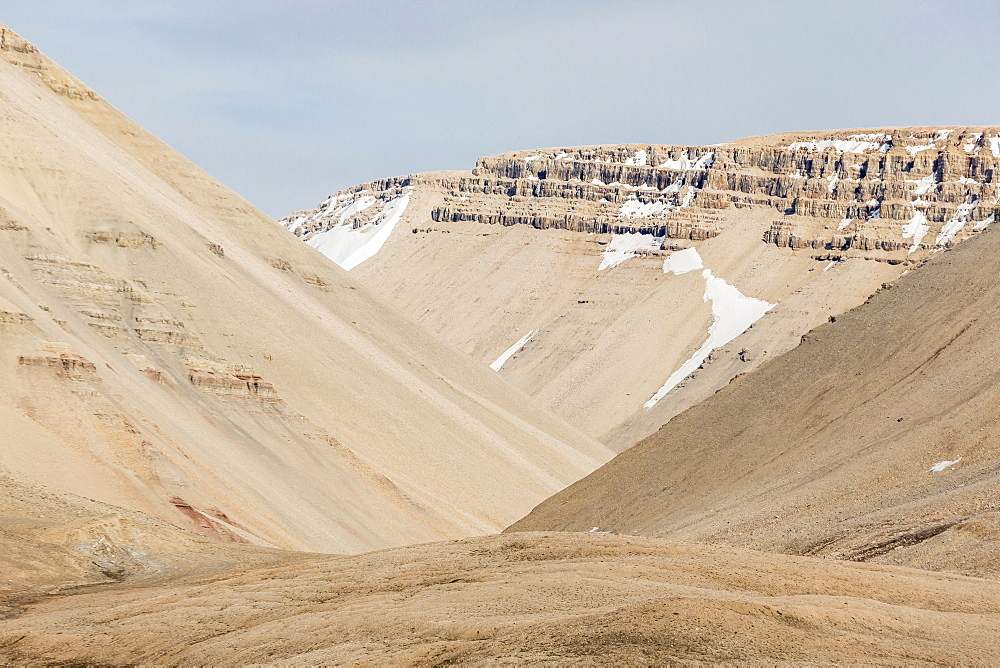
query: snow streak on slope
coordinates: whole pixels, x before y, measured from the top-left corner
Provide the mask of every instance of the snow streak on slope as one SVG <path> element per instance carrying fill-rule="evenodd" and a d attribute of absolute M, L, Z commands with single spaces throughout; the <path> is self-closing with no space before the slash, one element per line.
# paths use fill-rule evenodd
<path fill-rule="evenodd" d="M 519 351 L 540 331 L 536 329 L 525 335 L 498 357 L 494 362 L 490 364 L 490 368 L 498 372 L 510 358 Z"/>
<path fill-rule="evenodd" d="M 926 235 L 930 228 L 925 214 L 921 211 L 917 210 L 914 215 L 903 228 L 903 233 L 902 235 L 904 239 L 913 239 L 913 243 L 907 253 L 912 253 L 918 249 L 922 240 Z"/>
<path fill-rule="evenodd" d="M 964 203 L 958 206 L 953 216 L 942 228 L 936 239 L 936 243 L 939 247 L 950 243 L 970 219 L 972 210 L 979 202 L 979 198 L 971 195 L 967 195 Z"/>
<path fill-rule="evenodd" d="M 412 186 L 405 193 L 385 202 L 378 214 L 368 221 L 356 226 L 354 217 L 368 209 L 376 203 L 376 198 L 369 195 L 357 196 L 341 196 L 330 199 L 321 214 L 324 221 L 336 221 L 332 226 L 305 238 L 308 243 L 346 270 L 350 270 L 374 256 L 383 246 L 390 236 L 409 202 Z M 298 227 L 311 221 L 303 217 L 288 229 L 294 232 Z M 347 199 L 347 204 L 342 203 L 342 199 Z"/>
<path fill-rule="evenodd" d="M 659 250 L 665 237 L 635 232 L 637 233 L 615 234 L 602 255 L 602 259 L 598 271 L 616 266 L 628 259 L 637 255 L 637 251 L 644 250 Z"/>
<path fill-rule="evenodd" d="M 736 287 L 713 275 L 710 269 L 704 269 L 701 276 L 707 281 L 703 298 L 705 302 L 711 301 L 713 321 L 708 331 L 708 337 L 701 347 L 671 375 L 660 389 L 644 404 L 644 408 L 650 409 L 685 378 L 696 370 L 714 349 L 728 343 L 744 332 L 776 304 L 743 295 Z M 702 261 L 696 250 L 692 248 L 671 255 L 664 264 L 664 273 L 682 274 L 702 266 Z M 671 259 L 680 254 L 688 254 L 670 263 Z"/>

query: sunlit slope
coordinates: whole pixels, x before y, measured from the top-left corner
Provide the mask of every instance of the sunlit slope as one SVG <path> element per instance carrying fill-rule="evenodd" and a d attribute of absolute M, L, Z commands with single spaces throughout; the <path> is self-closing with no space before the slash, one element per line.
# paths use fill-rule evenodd
<path fill-rule="evenodd" d="M 1000 463 L 1000 372 L 1000 339 L 995 335 L 1000 321 L 1000 234 L 991 230 L 950 250 L 876 294 L 867 303 L 810 332 L 798 347 L 734 382 L 713 397 L 682 414 L 653 435 L 580 482 L 543 503 L 511 529 L 607 530 L 740 545 L 799 554 L 817 554 L 985 574 L 997 574 L 998 517 L 997 492 Z"/>
<path fill-rule="evenodd" d="M 0 69 L 0 315 L 0 425 L 0 466 L 62 491 L 145 512 L 215 538 L 305 549 L 351 551 L 494 531 L 607 459 L 605 449 L 527 399 L 490 371 L 428 334 L 394 308 L 385 306 L 340 269 L 115 110 L 8 30 L 2 29 Z"/>
<path fill-rule="evenodd" d="M 480 158 L 472 171 L 418 174 L 378 180 L 338 192 L 315 208 L 282 218 L 284 226 L 355 274 L 381 296 L 500 374 L 574 425 L 621 451 L 739 376 L 795 346 L 803 333 L 864 301 L 881 286 L 994 223 L 1000 195 L 994 174 L 1000 161 L 1000 127 L 879 128 L 785 133 L 704 146 L 634 144 L 531 149 Z"/>
<path fill-rule="evenodd" d="M 15 618 L 0 620 L 0 660 L 13 663 L 162 664 L 337 664 L 418 665 L 456 663 L 661 665 L 678 662 L 911 664 L 929 662 L 953 665 L 998 663 L 1000 587 L 996 582 L 909 569 L 857 564 L 642 538 L 572 534 L 522 534 L 400 548 L 346 558 L 326 557 L 195 582 L 129 589 L 111 588 L 38 600 Z"/>

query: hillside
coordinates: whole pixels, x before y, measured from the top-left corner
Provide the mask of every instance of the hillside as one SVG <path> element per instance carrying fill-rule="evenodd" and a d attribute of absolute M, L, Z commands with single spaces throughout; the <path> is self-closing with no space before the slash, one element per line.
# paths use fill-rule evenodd
<path fill-rule="evenodd" d="M 139 127 L 11 31 L 0 27 L 0 130 L 5 152 L 0 164 L 0 391 L 0 464 L 13 479 L 140 512 L 214 539 L 294 549 L 348 552 L 497 531 L 546 497 L 605 462 L 612 453 L 532 402 L 491 371 L 432 336 L 257 210 Z"/>
<path fill-rule="evenodd" d="M 753 547 L 757 549 L 941 569 L 993 577 L 997 576 L 998 505 L 1000 375 L 998 371 L 1000 311 L 1000 234 L 988 230 L 903 277 L 862 305 L 811 332 L 797 348 L 740 378 L 591 475 L 543 503 L 510 530 L 602 530 Z"/>
<path fill-rule="evenodd" d="M 1000 584 L 974 578 L 631 537 L 571 534 L 521 534 L 400 548 L 346 558 L 314 557 L 305 561 L 183 583 L 168 583 L 138 588 L 104 587 L 23 603 L 20 616 L 0 620 L 0 660 L 9 663 L 240 665 L 270 663 L 304 665 L 356 663 L 386 665 L 468 664 L 659 665 L 678 662 L 912 664 L 995 664 L 1000 658 L 995 639 L 1000 631 Z"/>
<path fill-rule="evenodd" d="M 998 193 L 993 173 L 1000 158 L 1000 127 L 884 128 L 784 134 L 749 138 L 713 146 L 618 145 L 526 150 L 480 159 L 473 171 L 421 174 L 377 181 L 337 193 L 314 209 L 287 216 L 283 224 L 438 335 L 487 364 L 557 414 L 617 450 L 623 450 L 740 375 L 794 347 L 803 334 L 835 315 L 861 304 L 882 285 L 991 224 L 997 211 Z"/>

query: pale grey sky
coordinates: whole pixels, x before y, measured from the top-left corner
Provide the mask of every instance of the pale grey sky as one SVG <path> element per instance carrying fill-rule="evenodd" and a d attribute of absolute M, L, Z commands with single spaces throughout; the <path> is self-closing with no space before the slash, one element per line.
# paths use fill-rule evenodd
<path fill-rule="evenodd" d="M 523 148 L 616 142 L 713 143 L 743 136 L 781 131 L 885 125 L 1000 124 L 1000 56 L 996 47 L 1000 26 L 1000 2 L 751 0 L 647 1 L 536 1 L 156 0 L 0 0 L 0 18 L 125 112 L 268 213 L 277 216 L 313 206 L 333 191 L 375 178 L 420 171 L 470 168 L 478 156 Z"/>

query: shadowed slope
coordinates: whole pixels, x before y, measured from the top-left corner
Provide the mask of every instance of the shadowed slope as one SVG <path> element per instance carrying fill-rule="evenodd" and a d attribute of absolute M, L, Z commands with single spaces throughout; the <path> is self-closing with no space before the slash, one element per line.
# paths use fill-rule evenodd
<path fill-rule="evenodd" d="M 866 304 L 811 332 L 797 348 L 733 383 L 591 475 L 543 503 L 510 530 L 585 530 L 594 526 L 619 532 L 707 541 L 802 554 L 817 554 L 994 575 L 998 572 L 1000 437 L 1000 337 L 1000 235 L 990 231 L 940 256 L 872 297 Z"/>

